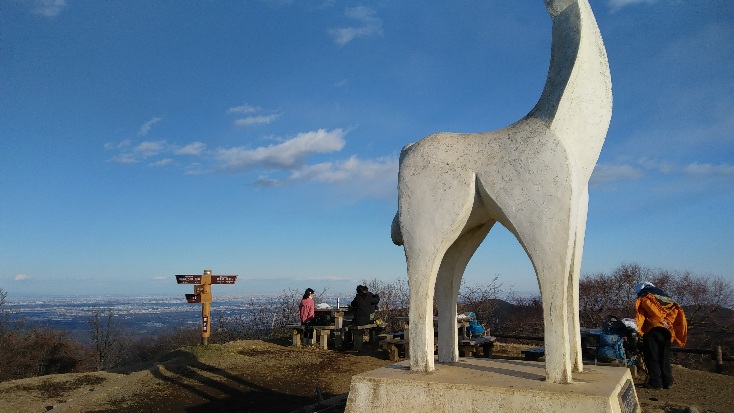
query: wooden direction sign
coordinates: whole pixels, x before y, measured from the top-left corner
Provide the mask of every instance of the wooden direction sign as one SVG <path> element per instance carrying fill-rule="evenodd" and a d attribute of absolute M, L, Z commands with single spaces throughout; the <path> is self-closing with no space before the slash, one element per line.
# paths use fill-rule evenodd
<path fill-rule="evenodd" d="M 232 284 L 236 283 L 237 275 L 212 275 L 211 278 L 211 283 L 214 284 Z"/>
<path fill-rule="evenodd" d="M 212 301 L 211 284 L 226 284 L 230 285 L 235 284 L 238 275 L 212 275 L 212 270 L 205 270 L 203 275 L 175 275 L 178 284 L 194 284 L 194 294 L 184 294 L 188 303 L 202 303 L 202 344 L 207 345 L 210 334 L 210 308 Z"/>
<path fill-rule="evenodd" d="M 201 275 L 175 275 L 178 284 L 200 284 L 201 282 Z"/>
<path fill-rule="evenodd" d="M 210 284 L 235 284 L 238 275 L 211 275 L 211 280 Z M 202 284 L 202 275 L 175 275 L 178 284 Z"/>

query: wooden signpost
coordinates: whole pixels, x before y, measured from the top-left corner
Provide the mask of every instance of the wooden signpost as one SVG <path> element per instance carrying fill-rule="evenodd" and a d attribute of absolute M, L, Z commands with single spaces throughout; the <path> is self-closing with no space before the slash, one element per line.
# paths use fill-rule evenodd
<path fill-rule="evenodd" d="M 194 294 L 185 294 L 188 303 L 202 303 L 202 345 L 208 345 L 208 340 L 210 336 L 210 309 L 212 301 L 211 284 L 235 284 L 238 275 L 212 275 L 212 270 L 204 270 L 203 275 L 175 275 L 178 284 L 194 284 Z"/>

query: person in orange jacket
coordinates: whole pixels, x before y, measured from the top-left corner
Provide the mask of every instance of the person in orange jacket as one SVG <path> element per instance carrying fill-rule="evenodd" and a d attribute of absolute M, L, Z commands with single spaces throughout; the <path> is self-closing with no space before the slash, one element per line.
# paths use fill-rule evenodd
<path fill-rule="evenodd" d="M 648 370 L 648 381 L 642 386 L 650 389 L 670 388 L 673 384 L 672 368 L 670 358 L 671 343 L 681 347 L 685 346 L 687 339 L 687 323 L 683 309 L 665 292 L 649 282 L 637 282 L 634 288 L 637 294 L 635 305 L 636 321 L 639 331 L 643 339 L 643 358 Z"/>

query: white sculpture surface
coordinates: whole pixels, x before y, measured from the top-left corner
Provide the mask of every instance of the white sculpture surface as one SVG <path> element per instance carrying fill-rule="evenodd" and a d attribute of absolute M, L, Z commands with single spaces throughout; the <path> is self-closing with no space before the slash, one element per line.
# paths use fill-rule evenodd
<path fill-rule="evenodd" d="M 399 171 L 399 208 L 392 227 L 393 242 L 404 246 L 410 292 L 410 365 L 412 371 L 429 372 L 435 370 L 432 303 L 435 293 L 439 316 L 438 335 L 438 363 L 458 361 L 456 309 L 461 278 L 469 260 L 495 223 L 499 222 L 514 234 L 528 255 L 536 272 L 543 304 L 546 368 L 546 380 L 555 383 L 572 383 L 572 371 L 582 371 L 578 309 L 578 285 L 588 206 L 588 182 L 601 150 L 611 118 L 612 104 L 611 81 L 605 48 L 588 0 L 544 0 L 553 22 L 551 60 L 544 90 L 536 106 L 520 121 L 497 131 L 476 134 L 442 133 L 432 135 L 402 149 Z"/>

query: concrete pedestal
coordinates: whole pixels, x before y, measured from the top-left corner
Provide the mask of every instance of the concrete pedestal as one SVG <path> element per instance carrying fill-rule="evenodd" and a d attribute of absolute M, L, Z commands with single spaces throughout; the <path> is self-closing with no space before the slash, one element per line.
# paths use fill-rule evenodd
<path fill-rule="evenodd" d="M 584 373 L 573 373 L 574 384 L 554 384 L 545 381 L 545 365 L 541 362 L 513 360 L 467 358 L 451 364 L 436 364 L 436 370 L 430 374 L 414 373 L 409 370 L 409 360 L 353 376 L 345 412 L 360 413 L 372 411 L 387 412 L 501 412 L 505 413 L 516 412 L 526 413 L 537 412 L 595 412 L 624 413 L 641 412 L 630 371 L 624 367 L 584 366 Z"/>

